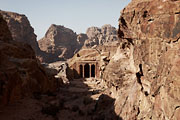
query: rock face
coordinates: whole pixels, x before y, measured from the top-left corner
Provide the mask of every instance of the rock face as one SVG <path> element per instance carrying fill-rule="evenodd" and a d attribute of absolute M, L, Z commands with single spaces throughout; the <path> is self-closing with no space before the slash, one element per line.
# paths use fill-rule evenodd
<path fill-rule="evenodd" d="M 92 27 L 88 28 L 86 33 L 88 37 L 88 40 L 85 41 L 85 46 L 87 47 L 91 47 L 95 45 L 103 45 L 105 43 L 116 41 L 118 40 L 117 33 L 117 32 L 116 28 L 108 24 L 106 25 L 105 25 L 100 28 L 96 27 Z"/>
<path fill-rule="evenodd" d="M 39 54 L 40 50 L 40 49 L 36 40 L 36 35 L 34 34 L 34 30 L 31 26 L 29 22 L 29 21 L 25 15 L 23 15 L 16 13 L 4 11 L 0 11 L 0 12 L 5 20 L 6 20 L 7 24 L 12 35 L 13 40 L 20 42 L 23 42 L 28 44 L 32 47 L 36 54 Z"/>
<path fill-rule="evenodd" d="M 14 102 L 15 101 L 23 98 L 27 96 L 31 96 L 34 93 L 42 93 L 56 89 L 55 84 L 55 79 L 50 76 L 46 73 L 44 69 L 37 60 L 35 54 L 33 50 L 29 45 L 15 41 L 12 38 L 10 32 L 6 23 L 0 14 L 0 57 L 1 55 L 0 64 L 0 105 L 2 104 L 6 104 L 10 102 Z"/>
<path fill-rule="evenodd" d="M 52 24 L 54 25 L 51 25 L 47 32 L 46 31 L 45 37 L 38 41 L 40 49 L 50 54 L 51 61 L 48 62 L 54 62 L 60 60 L 65 60 L 72 57 L 73 56 L 75 51 L 77 51 L 79 45 L 77 41 L 77 37 L 76 33 L 75 33 L 70 29 L 63 27 L 65 26 L 56 25 Z"/>
<path fill-rule="evenodd" d="M 78 34 L 77 37 L 77 41 L 79 44 L 81 48 L 84 44 L 85 40 L 89 39 L 87 38 L 89 37 L 85 34 L 81 33 L 82 34 Z"/>
<path fill-rule="evenodd" d="M 50 63 L 58 61 L 66 60 L 73 57 L 82 47 L 87 48 L 87 47 L 90 48 L 94 46 L 95 45 L 101 45 L 108 44 L 111 42 L 117 41 L 118 40 L 116 28 L 111 26 L 112 25 L 106 25 L 102 26 L 102 28 L 95 27 L 91 27 L 87 29 L 87 33 L 85 34 L 82 33 L 77 35 L 76 33 L 75 33 L 70 29 L 63 26 L 57 25 L 52 24 L 48 30 L 45 35 L 42 39 L 38 41 L 40 49 L 45 52 L 46 52 L 46 54 L 42 54 L 44 60 L 41 60 L 48 63 Z"/>
<path fill-rule="evenodd" d="M 102 78 L 105 68 L 109 61 L 115 53 L 119 44 L 116 28 L 111 26 L 112 25 L 105 25 L 100 28 L 96 27 L 92 27 L 88 28 L 86 34 L 84 34 L 84 37 L 80 37 L 84 39 L 82 40 L 80 40 L 79 35 L 77 41 L 83 41 L 84 43 L 84 45 L 81 50 L 78 51 L 72 58 L 68 60 L 68 63 L 70 67 L 74 72 L 74 75 L 71 75 L 76 78 L 87 77 L 91 77 L 95 75 L 95 78 L 99 79 Z M 88 70 L 88 67 L 86 72 L 86 66 L 90 66 L 89 69 Z M 94 65 L 95 70 L 95 74 L 93 71 L 93 67 Z M 86 75 L 87 70 L 92 72 L 88 72 Z M 87 38 L 86 36 L 87 33 Z M 85 43 L 84 41 L 83 40 L 85 40 Z M 83 66 L 83 71 L 82 69 Z M 91 68 L 92 66 L 92 69 L 90 69 Z"/>
<path fill-rule="evenodd" d="M 47 72 L 50 73 L 56 77 L 54 78 L 60 79 L 60 82 L 61 80 L 64 84 L 68 84 L 71 79 L 72 81 L 71 72 L 67 63 L 63 61 L 57 61 L 59 62 L 49 63 L 51 64 L 46 64 L 45 67 Z"/>
<path fill-rule="evenodd" d="M 179 39 L 180 37 L 180 1 L 176 0 L 133 0 L 122 12 L 122 14 L 119 20 L 119 29 L 118 34 L 120 38 L 121 43 L 116 53 L 112 58 L 106 69 L 104 73 L 104 78 L 107 84 L 112 91 L 112 96 L 116 97 L 115 109 L 117 114 L 126 120 L 133 119 L 142 119 L 163 120 L 167 119 L 180 120 L 180 75 L 179 71 L 180 61 L 180 53 L 179 55 L 180 43 Z"/>
<path fill-rule="evenodd" d="M 109 62 L 109 61 L 114 55 L 116 51 L 117 47 L 120 44 L 116 41 L 114 42 L 110 42 L 107 44 L 95 46 L 88 48 L 90 47 L 84 47 L 75 54 L 72 58 L 67 61 L 69 62 L 67 62 L 71 70 L 73 70 L 70 72 L 74 74 L 69 75 L 75 78 L 85 78 L 94 77 L 98 79 L 102 79 L 103 71 L 104 73 L 105 68 Z"/>

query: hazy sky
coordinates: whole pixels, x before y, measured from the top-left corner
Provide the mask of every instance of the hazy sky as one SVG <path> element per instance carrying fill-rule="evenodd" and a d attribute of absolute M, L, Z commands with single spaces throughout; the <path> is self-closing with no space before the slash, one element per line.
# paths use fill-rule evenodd
<path fill-rule="evenodd" d="M 120 15 L 120 11 L 132 0 L 0 0 L 0 9 L 2 10 L 16 12 L 21 14 L 25 14 L 28 18 L 35 31 L 36 36 L 37 34 L 38 39 L 42 38 L 47 30 L 51 24 L 63 25 L 71 29 L 77 33 L 85 33 L 88 27 L 93 26 L 101 27 L 102 25 L 106 24 L 110 24 L 116 27 L 117 29 L 118 25 L 118 19 Z"/>

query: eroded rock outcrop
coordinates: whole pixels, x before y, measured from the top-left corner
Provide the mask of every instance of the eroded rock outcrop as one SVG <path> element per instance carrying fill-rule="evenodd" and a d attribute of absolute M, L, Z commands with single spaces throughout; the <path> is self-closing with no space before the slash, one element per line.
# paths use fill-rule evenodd
<path fill-rule="evenodd" d="M 79 43 L 79 47 L 82 47 L 84 44 L 85 40 L 89 39 L 87 38 L 89 37 L 85 34 L 81 33 L 82 34 L 78 34 L 77 37 L 77 42 Z"/>
<path fill-rule="evenodd" d="M 82 33 L 77 35 L 77 34 L 70 29 L 63 27 L 65 26 L 57 25 L 53 25 L 55 24 L 51 25 L 47 32 L 46 31 L 45 37 L 38 41 L 40 49 L 45 52 L 47 53 L 43 55 L 42 56 L 42 61 L 45 62 L 51 63 L 53 62 L 66 60 L 73 57 L 82 47 L 85 48 L 89 48 L 93 47 L 100 46 L 102 47 L 103 45 L 108 46 L 110 46 L 111 42 L 117 42 L 118 38 L 117 36 L 117 32 L 116 28 L 111 26 L 112 25 L 105 25 L 101 27 L 103 28 L 93 27 L 88 28 L 86 34 L 84 34 Z"/>
<path fill-rule="evenodd" d="M 5 20 L 6 20 L 7 24 L 12 35 L 13 40 L 17 41 L 18 42 L 22 42 L 28 44 L 32 47 L 36 54 L 39 54 L 40 53 L 40 49 L 36 40 L 36 35 L 34 33 L 34 29 L 32 28 L 28 19 L 25 15 L 20 14 L 12 12 L 2 11 L 0 11 L 0 12 Z"/>
<path fill-rule="evenodd" d="M 179 63 L 180 59 L 179 55 L 180 41 L 179 42 L 180 34 L 180 1 L 170 0 L 134 0 L 123 10 L 119 20 L 119 29 L 118 34 L 120 38 L 120 45 L 116 53 L 106 68 L 104 75 L 104 78 L 107 84 L 112 91 L 112 96 L 116 97 L 115 109 L 117 114 L 126 120 L 133 119 L 150 119 L 157 120 L 171 119 L 176 120 L 180 119 L 179 112 L 180 114 L 180 84 Z"/>
<path fill-rule="evenodd" d="M 3 104 L 7 104 L 23 98 L 27 96 L 30 96 L 35 93 L 44 93 L 50 91 L 52 91 L 56 89 L 55 79 L 46 73 L 46 72 L 39 62 L 37 60 L 34 52 L 32 48 L 27 44 L 15 41 L 13 39 L 6 23 L 2 16 L 0 14 L 0 105 Z"/>
<path fill-rule="evenodd" d="M 48 56 L 52 59 L 50 60 L 49 58 L 48 62 L 54 62 L 60 60 L 65 60 L 72 57 L 73 56 L 75 51 L 77 51 L 79 45 L 77 41 L 77 36 L 75 32 L 74 32 L 70 29 L 63 27 L 65 26 L 56 25 L 52 24 L 46 33 L 44 38 L 43 38 L 38 41 L 40 49 L 46 52 L 51 55 Z"/>
<path fill-rule="evenodd" d="M 46 69 L 47 72 L 53 74 L 51 75 L 55 76 L 55 78 L 62 80 L 63 83 L 65 84 L 69 84 L 69 81 L 72 80 L 71 70 L 70 70 L 68 65 L 67 62 L 61 61 L 57 61 L 59 62 L 49 63 L 51 64 L 46 64 L 44 65 Z"/>
<path fill-rule="evenodd" d="M 86 33 L 88 37 L 88 40 L 85 41 L 85 46 L 87 47 L 91 47 L 95 45 L 103 45 L 105 43 L 116 41 L 118 40 L 117 33 L 117 32 L 116 28 L 108 24 L 106 25 L 105 25 L 100 28 L 96 27 L 92 27 L 88 28 Z"/>

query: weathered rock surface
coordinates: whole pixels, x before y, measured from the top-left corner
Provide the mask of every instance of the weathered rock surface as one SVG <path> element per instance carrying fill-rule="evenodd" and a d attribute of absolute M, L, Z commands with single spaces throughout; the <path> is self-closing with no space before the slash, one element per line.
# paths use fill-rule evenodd
<path fill-rule="evenodd" d="M 77 41 L 79 44 L 81 48 L 84 44 L 85 40 L 89 39 L 87 38 L 89 37 L 85 34 L 81 33 L 82 34 L 78 34 L 77 37 Z"/>
<path fill-rule="evenodd" d="M 60 79 L 64 84 L 68 84 L 70 80 L 71 80 L 73 79 L 71 75 L 72 73 L 67 63 L 67 62 L 62 61 L 58 61 L 58 62 L 51 63 L 49 64 L 45 64 L 44 67 L 45 67 L 47 72 L 52 74 L 52 75 L 56 77 L 54 78 Z"/>
<path fill-rule="evenodd" d="M 12 35 L 13 40 L 17 41 L 18 42 L 23 42 L 30 45 L 32 47 L 36 54 L 39 54 L 40 50 L 40 49 L 36 40 L 36 35 L 34 33 L 34 29 L 32 28 L 28 19 L 25 15 L 20 14 L 12 12 L 2 11 L 0 11 L 0 12 L 5 20 L 6 20 L 7 24 Z"/>
<path fill-rule="evenodd" d="M 55 83 L 55 79 L 47 74 L 36 58 L 35 54 L 32 48 L 27 44 L 15 41 L 12 38 L 10 32 L 6 23 L 2 16 L 0 14 L 0 67 L 0 105 L 5 104 L 7 104 L 31 95 L 35 93 L 44 93 L 48 91 L 52 91 L 56 89 Z"/>
<path fill-rule="evenodd" d="M 116 28 L 111 26 L 112 25 L 106 25 L 102 26 L 102 28 L 95 27 L 91 27 L 87 29 L 87 33 L 85 34 L 82 33 L 77 35 L 76 33 L 75 33 L 70 29 L 63 27 L 65 26 L 56 25 L 52 24 L 54 25 L 51 25 L 47 32 L 46 31 L 45 37 L 38 41 L 40 49 L 45 52 L 47 53 L 45 55 L 41 54 L 42 56 L 42 61 L 49 63 L 66 60 L 73 57 L 82 47 L 87 48 L 87 47 L 90 48 L 96 45 L 102 46 L 102 45 L 106 44 L 110 44 L 115 41 L 117 42 L 118 38 L 117 36 L 117 32 Z"/>
<path fill-rule="evenodd" d="M 101 27 L 102 28 L 95 27 L 91 27 L 87 29 L 86 33 L 88 37 L 88 40 L 85 41 L 85 46 L 87 47 L 91 47 L 95 45 L 103 45 L 105 43 L 116 41 L 118 40 L 117 33 L 117 32 L 116 28 L 108 24 Z"/>
<path fill-rule="evenodd" d="M 119 29 L 118 34 L 121 40 L 120 45 L 116 53 L 112 58 L 106 69 L 104 73 L 104 78 L 108 86 L 112 91 L 112 96 L 116 97 L 115 110 L 117 114 L 126 120 L 139 119 L 150 120 L 148 119 L 157 120 L 163 120 L 167 119 L 180 120 L 180 78 L 179 69 L 180 53 L 179 55 L 180 43 L 179 39 L 180 37 L 180 1 L 174 0 L 133 0 L 122 12 L 122 14 L 119 20 Z"/>
<path fill-rule="evenodd" d="M 65 26 L 56 25 L 52 24 L 46 33 L 44 38 L 43 38 L 38 41 L 40 49 L 50 54 L 51 61 L 48 62 L 54 62 L 60 60 L 65 60 L 72 57 L 77 50 L 79 45 L 77 41 L 77 37 L 76 33 L 75 33 L 70 29 L 63 27 Z"/>
<path fill-rule="evenodd" d="M 111 26 L 112 25 L 105 25 L 100 28 L 96 27 L 91 27 L 87 29 L 87 35 L 88 39 L 85 40 L 84 45 L 72 58 L 68 60 L 68 63 L 70 67 L 74 72 L 74 73 L 73 77 L 77 78 L 80 74 L 82 75 L 80 71 L 80 65 L 87 63 L 92 65 L 95 64 L 96 70 L 95 74 L 96 78 L 102 78 L 104 71 L 110 59 L 112 58 L 116 51 L 119 44 L 116 28 Z M 89 62 L 89 63 L 87 62 L 88 60 Z"/>
<path fill-rule="evenodd" d="M 80 65 L 85 65 L 86 63 L 90 65 L 90 64 L 93 65 L 94 63 L 96 71 L 95 74 L 96 78 L 102 78 L 103 73 L 106 67 L 109 62 L 109 61 L 114 55 L 116 52 L 118 44 L 119 45 L 118 41 L 116 41 L 112 42 L 104 43 L 103 45 L 99 45 L 95 46 L 88 48 L 90 47 L 84 47 L 80 50 L 70 59 L 67 62 L 69 66 L 72 71 L 73 74 L 69 75 L 75 78 L 79 78 L 82 75 L 80 71 Z"/>

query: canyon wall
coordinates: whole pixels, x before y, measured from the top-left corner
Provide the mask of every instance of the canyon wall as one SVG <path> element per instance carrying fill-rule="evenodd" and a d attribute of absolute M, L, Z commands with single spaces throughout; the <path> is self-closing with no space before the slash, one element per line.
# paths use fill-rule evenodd
<path fill-rule="evenodd" d="M 180 1 L 176 0 L 133 0 L 127 7 L 122 10 L 121 15 L 119 21 L 119 28 L 118 33 L 120 40 L 120 45 L 116 53 L 112 58 L 109 63 L 104 73 L 104 80 L 112 91 L 112 96 L 116 98 L 115 109 L 116 113 L 124 119 L 126 120 L 139 119 L 144 119 L 142 120 L 150 119 L 154 120 L 158 119 L 165 120 L 180 120 L 180 74 L 179 70 L 180 62 L 180 40 L 179 42 L 180 34 Z"/>
<path fill-rule="evenodd" d="M 49 91 L 51 92 L 55 90 L 56 88 L 56 82 L 55 78 L 48 74 L 43 67 L 38 61 L 32 48 L 27 44 L 20 42 L 15 41 L 11 35 L 6 22 L 0 14 L 0 105 L 4 105 L 10 103 L 10 102 L 14 102 L 25 97 L 29 97 L 36 93 L 45 93 Z"/>
<path fill-rule="evenodd" d="M 0 11 L 0 13 L 3 17 L 5 21 L 6 21 L 10 31 L 12 35 L 13 40 L 19 42 L 23 42 L 30 45 L 32 47 L 36 54 L 39 54 L 40 53 L 40 49 L 37 42 L 36 37 L 35 33 L 34 35 L 34 30 L 30 24 L 30 23 L 28 19 L 25 15 L 12 12 L 2 11 Z"/>

